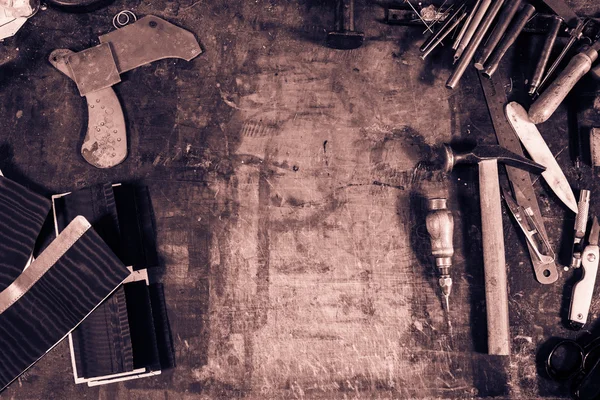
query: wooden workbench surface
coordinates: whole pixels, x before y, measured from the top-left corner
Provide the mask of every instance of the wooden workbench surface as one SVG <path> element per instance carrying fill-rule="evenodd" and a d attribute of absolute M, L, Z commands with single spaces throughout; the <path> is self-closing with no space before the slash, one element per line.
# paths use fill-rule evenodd
<path fill-rule="evenodd" d="M 451 176 L 426 171 L 419 162 L 430 158 L 434 147 L 461 137 L 492 144 L 496 141 L 476 74 L 470 69 L 454 92 L 443 87 L 451 69 L 449 51 L 438 51 L 424 62 L 418 58 L 423 28 L 384 25 L 382 6 L 357 1 L 357 28 L 366 32 L 365 46 L 349 52 L 324 48 L 324 32 L 333 26 L 333 4 L 316 1 L 118 1 L 94 13 L 73 15 L 49 9 L 30 19 L 22 30 L 0 47 L 0 168 L 6 176 L 48 195 L 104 182 L 139 181 L 149 186 L 155 213 L 159 250 L 164 270 L 152 278 L 164 282 L 178 367 L 155 377 L 94 388 L 73 383 L 67 343 L 61 343 L 2 394 L 2 399 L 157 399 L 236 398 L 448 398 L 499 397 L 517 399 L 568 397 L 568 387 L 551 382 L 539 367 L 540 351 L 551 337 L 577 337 L 563 326 L 572 272 L 562 272 L 557 283 L 545 287 L 536 282 L 522 239 L 508 215 L 503 217 L 509 274 L 512 357 L 486 356 L 485 302 L 476 168 L 460 168 Z M 98 43 L 98 36 L 112 30 L 112 15 L 129 8 L 139 16 L 154 14 L 195 33 L 205 52 L 193 61 L 162 60 L 124 74 L 115 89 L 123 105 L 129 134 L 130 155 L 122 165 L 101 171 L 84 162 L 79 150 L 87 123 L 85 105 L 72 82 L 46 62 L 50 51 L 59 47 L 79 51 Z M 450 299 L 452 330 L 446 326 L 424 220 L 423 198 L 436 194 L 447 194 L 455 220 L 454 288 Z M 562 109 L 540 128 L 575 189 L 592 187 L 592 211 L 598 210 L 598 192 L 589 166 L 575 171 L 569 158 L 566 111 Z M 551 244 L 563 248 L 574 218 L 541 181 L 535 183 Z M 508 61 L 528 59 L 528 51 L 539 38 L 526 38 Z M 525 69 L 513 67 L 512 85 L 523 87 Z M 591 1 L 576 4 L 578 12 L 593 14 Z M 600 307 L 595 298 L 590 319 L 596 321 Z"/>

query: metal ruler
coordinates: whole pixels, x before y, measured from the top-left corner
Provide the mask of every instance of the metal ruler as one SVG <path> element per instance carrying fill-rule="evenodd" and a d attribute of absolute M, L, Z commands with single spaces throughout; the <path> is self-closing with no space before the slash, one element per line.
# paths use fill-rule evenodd
<path fill-rule="evenodd" d="M 505 116 L 504 108 L 507 103 L 507 97 L 504 88 L 500 82 L 509 81 L 501 78 L 503 74 L 498 71 L 491 80 L 478 73 L 499 145 L 519 155 L 524 155 L 519 139 L 513 131 Z M 512 185 L 518 187 L 519 190 L 513 190 L 517 203 L 525 208 L 530 207 L 539 226 L 540 235 L 547 240 L 547 234 L 542 219 L 530 174 L 522 169 L 506 166 L 508 178 Z M 529 253 L 531 258 L 536 279 L 542 284 L 551 284 L 559 278 L 555 262 L 542 263 L 537 257 L 528 242 Z"/>

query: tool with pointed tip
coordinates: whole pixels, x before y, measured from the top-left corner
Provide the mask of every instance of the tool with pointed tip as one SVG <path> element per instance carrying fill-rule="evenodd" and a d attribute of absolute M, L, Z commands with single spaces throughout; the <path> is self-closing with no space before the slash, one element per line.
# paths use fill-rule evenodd
<path fill-rule="evenodd" d="M 538 260 L 544 264 L 552 263 L 555 259 L 555 255 L 551 248 L 547 239 L 540 234 L 539 224 L 535 220 L 531 208 L 526 208 L 518 204 L 517 202 L 506 189 L 502 188 L 502 195 L 512 215 L 523 232 L 530 247 Z"/>
<path fill-rule="evenodd" d="M 498 176 L 498 166 L 499 162 L 536 173 L 544 172 L 545 167 L 500 146 L 478 146 L 467 151 L 458 152 L 446 144 L 446 171 L 451 171 L 454 165 L 460 163 L 478 164 L 479 170 L 479 182 L 482 230 L 482 236 L 485 282 L 487 326 L 488 334 L 488 353 L 494 355 L 510 355 L 510 340 L 508 306 L 508 287 L 505 254 L 500 191 Z"/>
<path fill-rule="evenodd" d="M 542 174 L 542 176 L 560 200 L 574 212 L 578 213 L 577 203 L 572 190 L 565 176 L 552 153 L 535 125 L 529 118 L 524 108 L 519 104 L 515 102 L 511 102 L 506 105 L 505 110 L 506 116 L 511 126 L 525 148 L 531 156 L 533 160 L 545 166 L 546 170 Z"/>
<path fill-rule="evenodd" d="M 594 290 L 599 261 L 600 251 L 598 244 L 600 231 L 600 226 L 596 217 L 594 217 L 588 240 L 588 245 L 584 248 L 581 260 L 581 266 L 583 269 L 583 275 L 580 281 L 576 283 L 573 289 L 569 314 L 569 321 L 572 328 L 577 330 L 582 328 L 586 324 Z"/>
<path fill-rule="evenodd" d="M 580 191 L 580 196 L 578 204 L 578 212 L 575 220 L 574 229 L 574 240 L 572 252 L 572 257 L 570 266 L 573 268 L 579 268 L 581 265 L 581 261 L 583 249 L 583 242 L 586 233 L 588 220 L 590 196 L 590 191 L 585 189 Z"/>
<path fill-rule="evenodd" d="M 452 265 L 452 257 L 454 253 L 453 242 L 453 231 L 454 223 L 452 214 L 447 207 L 447 199 L 443 198 L 433 198 L 427 200 L 427 208 L 429 212 L 426 218 L 426 227 L 430 237 L 432 254 L 435 258 L 436 266 L 439 272 L 439 280 L 438 282 L 445 300 L 446 312 L 449 313 L 449 297 L 452 286 L 452 280 L 450 274 L 450 269 Z"/>

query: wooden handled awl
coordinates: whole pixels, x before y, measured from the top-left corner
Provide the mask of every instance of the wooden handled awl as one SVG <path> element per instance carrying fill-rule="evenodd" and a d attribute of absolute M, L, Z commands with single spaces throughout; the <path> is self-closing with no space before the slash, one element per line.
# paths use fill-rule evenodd
<path fill-rule="evenodd" d="M 446 146 L 446 170 L 450 172 L 456 163 L 477 163 L 479 167 L 479 179 L 482 228 L 482 236 L 485 282 L 487 326 L 488 334 L 488 353 L 494 355 L 510 355 L 510 339 L 508 305 L 508 289 L 502 220 L 500 189 L 498 177 L 498 162 L 537 173 L 544 171 L 544 167 L 526 158 L 511 152 L 500 146 L 478 146 L 467 152 L 456 152 L 450 146 Z"/>
<path fill-rule="evenodd" d="M 452 280 L 450 274 L 450 269 L 452 265 L 452 257 L 454 253 L 453 242 L 453 233 L 454 223 L 452 214 L 447 207 L 447 199 L 443 198 L 432 198 L 427 201 L 427 206 L 429 213 L 426 218 L 426 225 L 431 241 L 431 250 L 435 260 L 439 273 L 439 285 L 444 296 L 447 311 L 449 311 L 449 297 L 452 286 Z"/>
<path fill-rule="evenodd" d="M 577 54 L 573 57 L 565 68 L 532 105 L 528 112 L 529 118 L 534 124 L 542 123 L 549 119 L 571 90 L 582 77 L 589 72 L 593 63 L 598 57 L 598 51 L 600 48 L 600 41 L 596 41 L 590 48 Z"/>

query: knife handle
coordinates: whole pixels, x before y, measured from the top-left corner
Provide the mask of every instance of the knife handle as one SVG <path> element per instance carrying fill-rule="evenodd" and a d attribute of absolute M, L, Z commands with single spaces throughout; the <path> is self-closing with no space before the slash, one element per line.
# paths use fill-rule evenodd
<path fill-rule="evenodd" d="M 569 314 L 569 319 L 571 327 L 577 330 L 582 328 L 587 321 L 590 306 L 595 284 L 598 267 L 598 260 L 600 251 L 598 246 L 587 245 L 582 255 L 582 269 L 583 274 L 581 280 L 576 283 L 573 289 Z"/>

